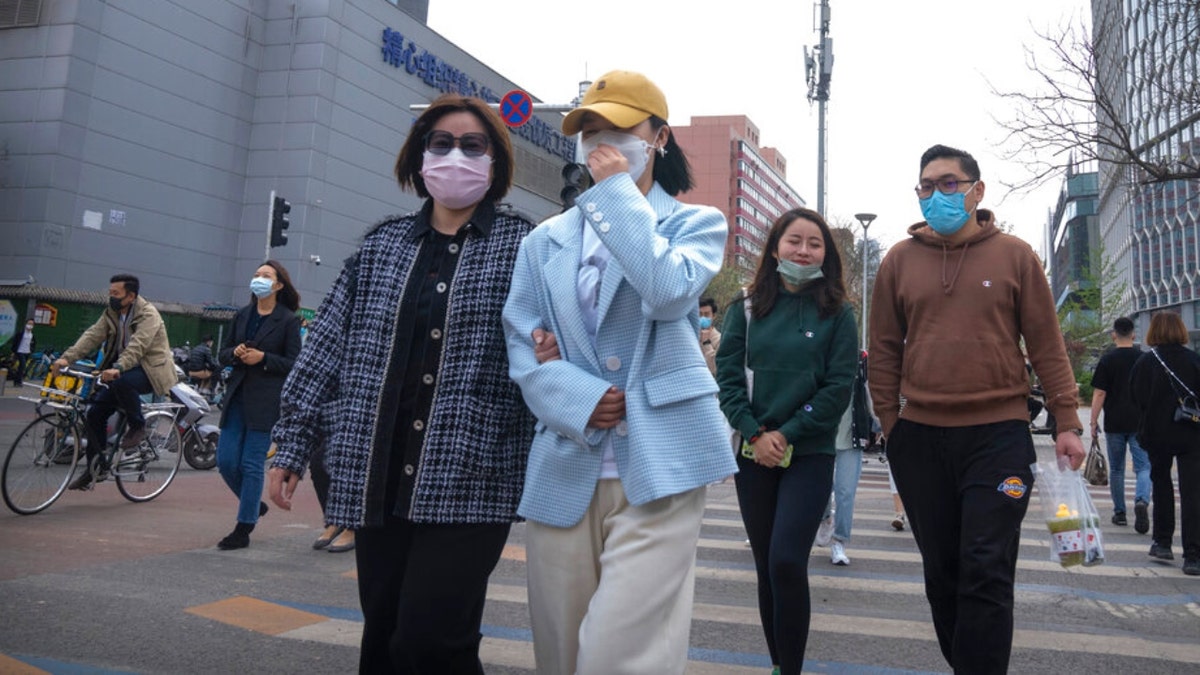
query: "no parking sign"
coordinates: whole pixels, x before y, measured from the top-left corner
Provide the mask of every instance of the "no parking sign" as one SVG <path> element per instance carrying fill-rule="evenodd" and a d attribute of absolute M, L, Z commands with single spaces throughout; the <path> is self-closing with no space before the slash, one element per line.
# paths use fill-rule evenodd
<path fill-rule="evenodd" d="M 510 91 L 503 96 L 499 105 L 499 114 L 505 124 L 511 128 L 520 127 L 529 121 L 533 113 L 533 103 L 529 94 L 520 89 Z"/>

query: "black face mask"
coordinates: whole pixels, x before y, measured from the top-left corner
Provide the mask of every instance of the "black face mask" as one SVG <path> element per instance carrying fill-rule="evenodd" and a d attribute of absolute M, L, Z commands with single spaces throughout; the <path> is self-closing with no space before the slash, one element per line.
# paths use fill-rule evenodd
<path fill-rule="evenodd" d="M 109 297 L 109 305 L 112 310 L 117 312 L 121 311 L 122 307 L 123 298 Z"/>

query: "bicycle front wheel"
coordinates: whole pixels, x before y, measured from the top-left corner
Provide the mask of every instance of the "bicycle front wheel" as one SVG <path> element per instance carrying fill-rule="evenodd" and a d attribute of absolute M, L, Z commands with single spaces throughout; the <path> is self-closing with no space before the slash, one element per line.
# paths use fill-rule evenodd
<path fill-rule="evenodd" d="M 145 438 L 138 446 L 125 450 L 117 449 L 113 455 L 112 470 L 120 493 L 130 501 L 143 502 L 153 499 L 163 492 L 172 481 L 177 473 L 182 459 L 181 441 L 174 414 L 164 411 L 153 411 L 145 415 Z"/>
<path fill-rule="evenodd" d="M 4 502 L 15 513 L 29 515 L 42 511 L 62 495 L 72 477 L 78 462 L 82 445 L 82 428 L 67 415 L 55 412 L 41 415 L 24 428 L 13 442 L 5 459 L 0 480 Z"/>

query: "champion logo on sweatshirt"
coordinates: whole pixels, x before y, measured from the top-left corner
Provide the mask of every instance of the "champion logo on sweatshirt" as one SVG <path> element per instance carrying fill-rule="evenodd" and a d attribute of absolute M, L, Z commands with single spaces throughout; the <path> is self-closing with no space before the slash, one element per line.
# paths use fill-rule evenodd
<path fill-rule="evenodd" d="M 982 283 L 983 286 L 989 288 L 993 285 L 991 280 L 984 280 Z"/>

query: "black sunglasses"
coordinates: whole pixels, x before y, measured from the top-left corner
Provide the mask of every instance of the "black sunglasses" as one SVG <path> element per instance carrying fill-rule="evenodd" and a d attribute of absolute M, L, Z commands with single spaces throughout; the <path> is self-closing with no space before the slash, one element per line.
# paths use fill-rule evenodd
<path fill-rule="evenodd" d="M 469 157 L 477 157 L 486 154 L 490 146 L 490 138 L 484 133 L 467 133 L 455 138 L 451 133 L 435 129 L 424 136 L 425 150 L 436 155 L 447 155 L 457 143 L 463 154 Z"/>

